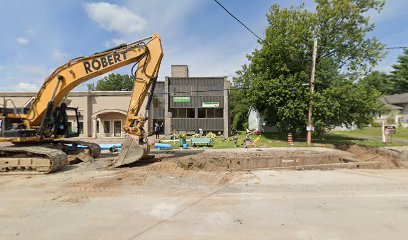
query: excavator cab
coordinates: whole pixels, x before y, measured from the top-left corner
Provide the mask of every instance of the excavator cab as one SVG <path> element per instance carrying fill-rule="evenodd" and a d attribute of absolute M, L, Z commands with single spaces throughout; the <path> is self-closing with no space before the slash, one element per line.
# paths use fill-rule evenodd
<path fill-rule="evenodd" d="M 65 136 L 67 138 L 78 137 L 80 133 L 80 129 L 79 120 L 81 115 L 77 108 L 71 107 L 66 107 L 66 115 L 74 115 L 76 119 L 76 127 L 73 126 L 72 123 L 71 123 L 64 119 L 63 123 L 66 127 Z M 73 112 L 73 114 L 67 114 L 71 112 Z"/>
<path fill-rule="evenodd" d="M 39 129 L 30 129 L 26 124 L 23 116 L 25 116 L 29 110 L 29 108 L 0 108 L 0 137 L 5 138 L 16 139 L 22 139 L 31 137 L 35 137 L 39 135 Z M 62 103 L 61 106 L 55 108 L 54 110 L 47 119 L 45 123 L 44 132 L 44 137 L 49 138 L 53 136 L 60 136 L 70 138 L 79 136 L 79 125 L 77 131 L 72 131 L 72 127 L 69 126 L 68 122 L 67 111 L 72 111 L 76 118 L 77 122 L 79 122 L 79 115 L 78 108 L 69 107 L 64 103 Z"/>

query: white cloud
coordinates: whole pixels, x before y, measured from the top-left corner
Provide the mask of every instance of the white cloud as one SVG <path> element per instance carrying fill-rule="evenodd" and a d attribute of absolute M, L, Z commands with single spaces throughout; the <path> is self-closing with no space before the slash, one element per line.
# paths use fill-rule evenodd
<path fill-rule="evenodd" d="M 118 5 L 105 2 L 100 2 L 96 3 L 85 3 L 84 7 L 89 17 L 101 27 L 106 30 L 112 32 L 117 32 L 128 35 L 142 32 L 145 28 L 146 24 L 146 20 L 128 9 L 124 6 L 120 6 Z"/>
<path fill-rule="evenodd" d="M 116 38 L 114 38 L 110 40 L 105 42 L 105 47 L 110 48 L 115 47 L 123 43 L 126 43 L 126 41 L 122 39 Z"/>
<path fill-rule="evenodd" d="M 58 49 L 54 49 L 52 53 L 52 55 L 53 59 L 59 62 L 65 60 L 66 60 L 66 59 L 69 55 L 69 54 Z"/>
<path fill-rule="evenodd" d="M 0 65 L 0 73 L 4 70 L 4 66 Z"/>
<path fill-rule="evenodd" d="M 51 71 L 45 68 L 33 65 L 4 65 L 2 74 L 1 79 L 3 79 L 1 82 L 1 91 L 37 91 L 39 88 L 39 86 L 50 73 Z"/>
<path fill-rule="evenodd" d="M 401 9 L 406 9 L 408 6 L 408 2 L 405 0 L 387 0 L 389 1 L 385 1 L 385 4 L 382 12 L 378 13 L 377 11 L 371 10 L 366 14 L 371 18 L 372 22 L 376 23 L 380 23 L 385 22 L 404 16 L 406 13 L 405 11 L 401 11 Z"/>
<path fill-rule="evenodd" d="M 21 45 L 25 45 L 29 43 L 29 40 L 27 38 L 23 37 L 18 37 L 17 39 L 16 37 L 16 42 Z"/>
<path fill-rule="evenodd" d="M 25 32 L 26 35 L 31 35 L 35 34 L 36 31 L 33 29 L 27 29 Z"/>
<path fill-rule="evenodd" d="M 194 17 L 195 11 L 201 11 L 201 6 L 208 4 L 208 1 L 186 0 L 152 0 L 144 1 L 126 0 L 125 5 L 131 10 L 135 11 L 139 11 L 143 10 L 143 16 L 146 20 L 148 22 L 147 31 L 145 34 L 150 34 L 154 32 L 158 32 L 168 37 L 171 36 L 175 36 L 180 37 L 178 35 L 180 31 L 183 31 L 185 26 L 189 21 L 188 17 Z"/>
<path fill-rule="evenodd" d="M 41 67 L 28 65 L 18 65 L 17 68 L 17 70 L 35 77 L 41 77 L 43 78 L 48 75 L 48 73 L 47 69 Z"/>
<path fill-rule="evenodd" d="M 11 88 L 14 91 L 34 91 L 34 92 L 38 90 L 38 86 L 34 85 L 36 84 L 29 83 L 21 82 Z"/>

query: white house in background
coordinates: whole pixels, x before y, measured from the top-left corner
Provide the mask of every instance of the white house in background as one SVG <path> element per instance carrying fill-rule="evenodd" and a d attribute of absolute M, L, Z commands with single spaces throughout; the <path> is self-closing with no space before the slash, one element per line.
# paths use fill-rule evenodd
<path fill-rule="evenodd" d="M 261 132 L 279 132 L 279 130 L 274 126 L 270 126 L 266 124 L 264 116 L 255 108 L 251 107 L 249 111 L 248 119 L 249 127 L 250 130 L 255 130 Z M 342 125 L 344 126 L 337 126 L 333 129 L 331 130 L 338 131 L 346 131 L 353 130 L 357 129 L 357 125 L 353 124 L 352 125 L 347 127 L 348 126 Z"/>
<path fill-rule="evenodd" d="M 358 129 L 357 125 L 354 123 L 353 122 L 351 126 L 347 126 L 343 124 L 344 125 L 338 126 L 336 126 L 332 129 L 330 130 L 335 131 L 349 131 Z"/>
<path fill-rule="evenodd" d="M 404 127 L 408 127 L 408 93 L 401 93 L 403 94 L 398 94 L 385 96 L 381 99 L 385 104 L 387 111 L 382 115 L 377 118 L 376 121 L 380 123 L 380 122 L 385 121 L 391 118 L 395 118 L 395 123 L 399 125 Z"/>
<path fill-rule="evenodd" d="M 249 111 L 248 119 L 249 127 L 250 130 L 255 130 L 261 132 L 278 132 L 278 130 L 277 128 L 273 126 L 269 126 L 266 124 L 264 116 L 255 108 L 253 107 L 251 107 Z"/>

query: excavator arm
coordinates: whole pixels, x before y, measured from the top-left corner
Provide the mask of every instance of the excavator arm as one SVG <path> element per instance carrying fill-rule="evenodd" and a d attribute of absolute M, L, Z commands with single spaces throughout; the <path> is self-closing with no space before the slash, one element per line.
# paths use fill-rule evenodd
<path fill-rule="evenodd" d="M 133 126 L 135 121 L 144 121 L 143 117 L 138 116 L 141 106 L 153 82 L 156 81 L 163 53 L 159 34 L 154 34 L 153 36 L 133 43 L 119 46 L 115 48 L 86 57 L 77 58 L 72 60 L 56 69 L 45 81 L 36 96 L 26 117 L 26 125 L 30 128 L 46 128 L 46 124 L 50 114 L 72 90 L 80 84 L 88 80 L 126 65 L 133 63 L 139 63 L 136 71 L 135 82 L 124 131 L 130 134 L 141 135 L 141 129 Z M 145 43 L 146 39 L 149 42 Z"/>

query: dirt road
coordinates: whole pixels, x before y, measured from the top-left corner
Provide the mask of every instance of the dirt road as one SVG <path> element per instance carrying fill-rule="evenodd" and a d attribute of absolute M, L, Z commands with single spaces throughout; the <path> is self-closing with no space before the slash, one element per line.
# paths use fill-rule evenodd
<path fill-rule="evenodd" d="M 47 175 L 19 176 L 0 176 L 0 239 L 405 239 L 408 233 L 408 171 L 402 169 L 380 170 L 283 171 L 262 170 L 250 171 L 213 171 L 187 170 L 170 162 L 154 163 L 136 167 L 113 170 L 106 169 L 106 160 L 96 163 L 84 163 L 72 166 L 64 171 Z"/>

